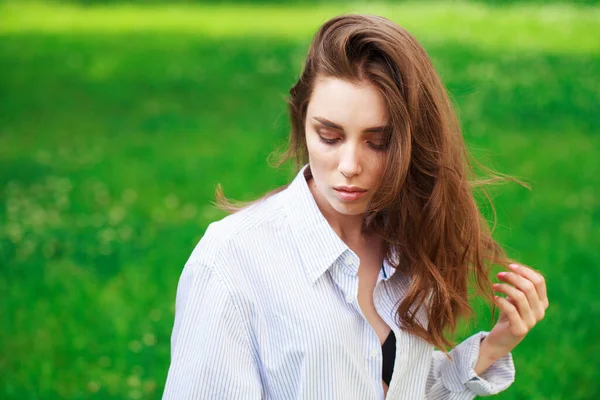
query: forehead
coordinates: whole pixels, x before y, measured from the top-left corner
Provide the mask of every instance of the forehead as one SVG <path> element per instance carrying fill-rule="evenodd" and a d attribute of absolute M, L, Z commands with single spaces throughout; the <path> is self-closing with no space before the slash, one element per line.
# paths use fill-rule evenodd
<path fill-rule="evenodd" d="M 387 124 L 387 105 L 383 97 L 375 86 L 369 83 L 357 85 L 341 79 L 328 77 L 321 77 L 316 80 L 313 92 L 307 108 L 307 119 L 316 116 L 323 117 L 346 127 L 358 129 Z"/>

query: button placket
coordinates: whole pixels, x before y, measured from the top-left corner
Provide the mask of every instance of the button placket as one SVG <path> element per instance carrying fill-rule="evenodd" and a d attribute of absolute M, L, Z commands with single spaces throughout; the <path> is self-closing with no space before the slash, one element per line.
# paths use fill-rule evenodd
<path fill-rule="evenodd" d="M 347 265 L 351 267 L 355 266 L 354 265 L 354 258 L 350 254 L 346 256 L 344 260 Z"/>
<path fill-rule="evenodd" d="M 377 348 L 372 348 L 370 352 L 371 359 L 372 358 L 376 358 L 379 354 L 379 349 Z"/>
<path fill-rule="evenodd" d="M 359 261 L 352 251 L 347 249 L 346 254 L 346 255 L 342 257 L 339 261 L 344 267 L 346 273 L 357 276 L 358 271 Z"/>
<path fill-rule="evenodd" d="M 356 300 L 358 286 L 357 277 L 353 275 L 349 269 L 342 260 L 335 261 L 335 263 L 331 273 L 333 278 L 336 282 L 338 286 L 341 290 L 343 298 L 347 303 L 352 304 Z"/>

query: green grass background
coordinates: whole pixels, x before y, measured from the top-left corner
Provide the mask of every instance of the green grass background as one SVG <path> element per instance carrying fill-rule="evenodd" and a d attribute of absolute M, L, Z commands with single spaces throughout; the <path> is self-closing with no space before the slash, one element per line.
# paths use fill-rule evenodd
<path fill-rule="evenodd" d="M 517 379 L 498 399 L 600 399 L 600 301 L 597 287 L 600 280 L 600 7 L 592 5 L 558 4 L 409 3 L 393 4 L 268 5 L 130 4 L 83 6 L 74 4 L 3 1 L 0 12 L 0 399 L 116 399 L 160 398 L 167 372 L 176 286 L 183 265 L 209 222 L 224 216 L 210 206 L 216 184 L 221 181 L 228 196 L 248 200 L 292 179 L 292 169 L 273 170 L 265 161 L 270 152 L 284 144 L 289 127 L 284 98 L 298 76 L 312 36 L 325 19 L 344 12 L 363 12 L 384 15 L 410 30 L 426 48 L 457 105 L 466 140 L 474 154 L 486 165 L 531 182 L 532 192 L 513 184 L 492 188 L 499 221 L 494 234 L 511 256 L 546 273 L 550 305 L 546 316 L 514 351 Z M 456 337 L 458 341 L 477 330 L 491 330 L 489 308 L 475 300 L 478 319 Z"/>

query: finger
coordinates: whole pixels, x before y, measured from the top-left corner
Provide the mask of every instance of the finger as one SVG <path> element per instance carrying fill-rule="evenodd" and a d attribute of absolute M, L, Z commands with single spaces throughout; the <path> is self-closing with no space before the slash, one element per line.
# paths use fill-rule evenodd
<path fill-rule="evenodd" d="M 531 309 L 527 298 L 525 294 L 518 289 L 510 285 L 506 284 L 493 284 L 495 291 L 499 292 L 504 293 L 509 296 L 511 300 L 511 304 L 516 305 L 521 318 L 524 322 L 526 326 L 530 329 L 536 324 L 537 320 Z M 509 301 L 509 297 L 505 300 Z"/>
<path fill-rule="evenodd" d="M 515 301 L 509 296 L 506 296 L 505 298 L 508 302 L 512 304 L 516 307 L 517 306 Z"/>
<path fill-rule="evenodd" d="M 549 304 L 545 279 L 542 274 L 529 267 L 519 264 L 514 263 L 509 265 L 513 271 L 526 277 L 535 285 L 537 293 L 541 303 L 547 308 Z"/>
<path fill-rule="evenodd" d="M 518 337 L 522 337 L 526 335 L 528 331 L 527 327 L 524 324 L 515 306 L 509 302 L 504 298 L 499 296 L 495 296 L 495 301 L 501 311 L 505 313 L 508 318 L 510 322 L 512 334 Z"/>
<path fill-rule="evenodd" d="M 518 289 L 524 293 L 526 297 L 530 307 L 533 311 L 533 315 L 536 321 L 540 320 L 543 316 L 544 312 L 544 308 L 541 303 L 535 286 L 530 280 L 519 274 L 514 272 L 501 272 L 497 274 L 500 279 L 512 284 Z"/>

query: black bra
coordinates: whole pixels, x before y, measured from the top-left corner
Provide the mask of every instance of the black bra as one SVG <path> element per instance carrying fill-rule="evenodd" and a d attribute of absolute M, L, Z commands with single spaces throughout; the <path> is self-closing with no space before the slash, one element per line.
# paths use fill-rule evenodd
<path fill-rule="evenodd" d="M 389 334 L 382 346 L 382 354 L 383 358 L 382 371 L 382 378 L 385 383 L 389 386 L 392 377 L 395 360 L 396 346 L 396 338 L 392 329 Z M 385 277 L 387 278 L 384 267 L 382 262 L 382 270 Z"/>
<path fill-rule="evenodd" d="M 389 386 L 392 376 L 394 366 L 396 349 L 396 338 L 392 329 L 382 346 L 383 363 L 382 370 L 382 378 L 385 383 Z"/>

